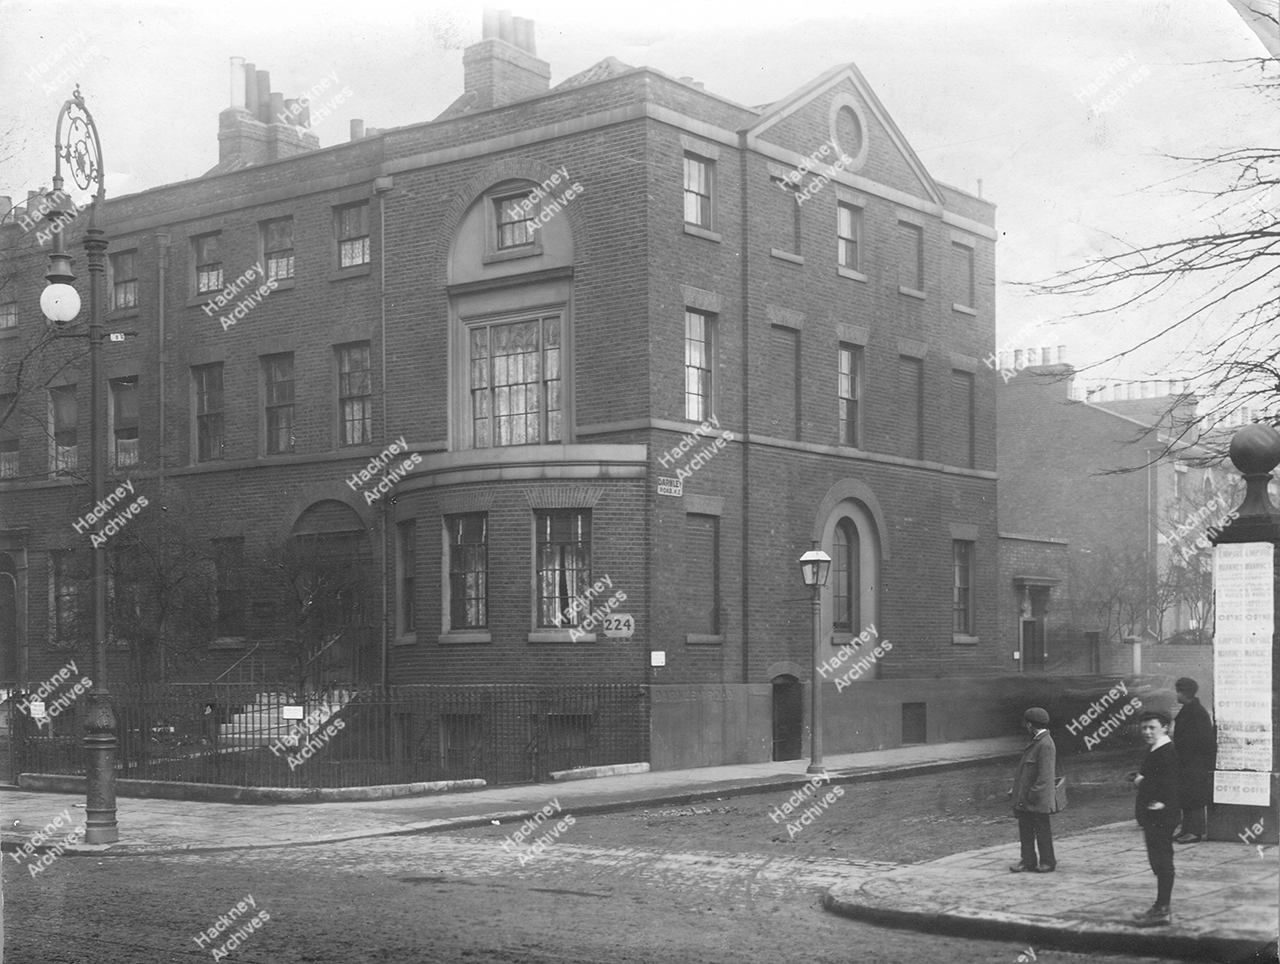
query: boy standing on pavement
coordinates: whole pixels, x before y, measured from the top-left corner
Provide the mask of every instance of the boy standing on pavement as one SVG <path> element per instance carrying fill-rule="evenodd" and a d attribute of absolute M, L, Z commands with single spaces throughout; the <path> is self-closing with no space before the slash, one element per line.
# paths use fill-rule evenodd
<path fill-rule="evenodd" d="M 1056 747 L 1048 732 L 1049 716 L 1043 708 L 1033 707 L 1025 711 L 1023 726 L 1032 738 L 1021 758 L 1011 793 L 1014 813 L 1018 820 L 1022 859 L 1008 868 L 1013 872 L 1033 871 L 1041 873 L 1052 873 L 1056 867 L 1050 820 L 1055 803 Z"/>
<path fill-rule="evenodd" d="M 1150 865 L 1157 880 L 1157 898 L 1150 910 L 1133 915 L 1134 925 L 1142 927 L 1166 925 L 1171 923 L 1170 899 L 1174 881 L 1173 836 L 1180 817 L 1179 794 L 1180 775 L 1178 758 L 1168 732 L 1171 720 L 1169 714 L 1159 711 L 1148 711 L 1140 716 L 1140 732 L 1150 747 L 1134 780 L 1138 788 L 1136 806 L 1138 820 L 1143 830 Z"/>

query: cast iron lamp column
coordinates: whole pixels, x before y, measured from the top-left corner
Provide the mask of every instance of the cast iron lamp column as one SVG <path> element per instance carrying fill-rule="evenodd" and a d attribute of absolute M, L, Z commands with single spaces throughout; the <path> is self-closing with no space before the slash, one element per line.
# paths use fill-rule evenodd
<path fill-rule="evenodd" d="M 812 549 L 801 557 L 800 564 L 803 580 L 812 591 L 812 649 L 811 740 L 811 761 L 806 773 L 825 776 L 826 772 L 822 758 L 821 711 L 821 680 L 819 673 L 821 642 L 821 591 L 826 583 L 831 563 L 831 557 L 817 548 L 815 540 Z"/>
<path fill-rule="evenodd" d="M 40 297 L 41 309 L 50 322 L 61 329 L 79 313 L 80 299 L 72 284 L 71 257 L 65 253 L 62 232 L 74 216 L 65 209 L 61 164 L 65 159 L 77 186 L 86 191 L 97 185 L 85 238 L 90 286 L 90 316 L 88 330 L 91 369 L 90 430 L 91 497 L 95 508 L 102 502 L 105 492 L 106 447 L 101 368 L 101 349 L 103 338 L 103 288 L 104 257 L 108 243 L 96 219 L 105 198 L 101 147 L 96 127 L 77 85 L 72 98 L 65 102 L 58 118 L 55 142 L 55 173 L 53 179 L 52 210 L 47 214 L 53 229 L 53 249 L 49 256 L 48 285 Z M 106 612 L 106 551 L 102 543 L 93 546 L 94 686 L 85 696 L 86 704 L 84 747 L 86 751 L 86 844 L 115 843 L 118 839 L 115 792 L 116 724 L 107 681 Z M 67 124 L 66 139 L 63 143 L 63 121 Z"/>

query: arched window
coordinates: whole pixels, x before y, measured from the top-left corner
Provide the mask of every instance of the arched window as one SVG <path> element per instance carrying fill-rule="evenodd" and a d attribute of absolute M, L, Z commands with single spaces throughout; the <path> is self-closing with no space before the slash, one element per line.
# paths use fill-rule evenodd
<path fill-rule="evenodd" d="M 860 541 L 857 529 L 850 518 L 842 518 L 836 523 L 833 539 L 832 567 L 833 587 L 833 630 L 856 633 L 861 629 L 860 599 Z"/>

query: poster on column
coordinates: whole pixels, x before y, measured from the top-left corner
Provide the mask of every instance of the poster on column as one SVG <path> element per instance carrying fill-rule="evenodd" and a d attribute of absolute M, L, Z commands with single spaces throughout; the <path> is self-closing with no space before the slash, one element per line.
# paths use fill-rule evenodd
<path fill-rule="evenodd" d="M 1239 802 L 1225 771 L 1251 771 L 1269 773 L 1272 761 L 1271 692 L 1272 635 L 1274 631 L 1274 576 L 1273 547 L 1268 542 L 1221 545 L 1214 549 L 1214 588 L 1217 629 L 1214 638 L 1214 697 L 1218 750 L 1214 801 L 1220 803 Z"/>

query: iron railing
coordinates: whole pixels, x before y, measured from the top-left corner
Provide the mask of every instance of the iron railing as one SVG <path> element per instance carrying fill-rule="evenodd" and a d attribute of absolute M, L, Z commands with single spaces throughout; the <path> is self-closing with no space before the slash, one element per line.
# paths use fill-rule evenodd
<path fill-rule="evenodd" d="M 220 684 L 112 687 L 119 743 L 117 773 L 122 778 L 248 786 L 316 788 L 481 778 L 495 785 L 547 780 L 551 771 L 648 760 L 649 708 L 648 687 L 636 684 L 586 684 L 543 687 L 525 684 L 391 686 L 308 694 L 306 698 L 261 684 Z M 78 702 L 39 729 L 16 710 L 11 730 L 14 773 L 84 774 L 82 707 Z M 284 706 L 302 706 L 303 720 L 284 719 Z"/>

